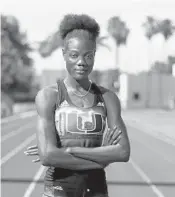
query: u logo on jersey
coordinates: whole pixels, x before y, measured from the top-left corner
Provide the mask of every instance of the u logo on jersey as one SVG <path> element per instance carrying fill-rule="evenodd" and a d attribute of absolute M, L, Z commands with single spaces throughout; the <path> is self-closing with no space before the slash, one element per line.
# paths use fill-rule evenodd
<path fill-rule="evenodd" d="M 88 112 L 78 111 L 79 110 L 75 111 L 71 110 L 73 111 L 63 112 L 59 112 L 59 114 L 58 116 L 57 114 L 58 120 L 56 120 L 56 127 L 59 134 L 59 135 L 63 136 L 67 132 L 71 133 L 84 134 L 98 134 L 102 133 L 105 125 L 105 118 L 100 114 L 96 113 L 93 111 Z"/>

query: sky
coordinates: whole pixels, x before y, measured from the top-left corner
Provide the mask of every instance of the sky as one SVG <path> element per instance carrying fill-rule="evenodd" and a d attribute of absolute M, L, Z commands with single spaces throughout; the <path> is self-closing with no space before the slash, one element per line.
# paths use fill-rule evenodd
<path fill-rule="evenodd" d="M 99 48 L 96 55 L 95 65 L 95 69 L 104 70 L 111 68 L 116 68 L 116 50 L 119 50 L 119 67 L 126 72 L 135 73 L 149 69 L 149 65 L 148 62 L 153 62 L 156 60 L 166 61 L 167 56 L 175 54 L 175 33 L 166 43 L 161 35 L 155 36 L 150 43 L 145 37 L 142 25 L 148 15 L 153 16 L 158 19 L 170 18 L 175 23 L 175 0 L 119 0 L 121 1 L 113 0 L 90 0 L 86 1 L 80 0 L 36 0 L 14 0 L 16 1 L 8 0 L 3 0 L 1 3 L 1 14 L 12 15 L 18 19 L 21 25 L 21 30 L 27 32 L 28 40 L 32 43 L 43 40 L 51 33 L 56 30 L 62 17 L 68 13 L 84 13 L 90 15 L 95 18 L 100 25 L 101 29 L 101 36 L 109 36 L 107 29 L 107 23 L 110 17 L 115 16 L 120 16 L 123 21 L 125 21 L 130 30 L 130 32 L 126 46 L 123 46 L 119 49 L 117 49 L 112 38 L 110 36 L 105 42 L 110 46 L 111 50 L 110 52 L 107 48 L 101 47 Z M 33 53 L 32 56 L 35 61 L 35 68 L 39 74 L 44 69 L 62 69 L 65 67 L 60 48 L 48 58 L 43 59 L 37 53 Z"/>

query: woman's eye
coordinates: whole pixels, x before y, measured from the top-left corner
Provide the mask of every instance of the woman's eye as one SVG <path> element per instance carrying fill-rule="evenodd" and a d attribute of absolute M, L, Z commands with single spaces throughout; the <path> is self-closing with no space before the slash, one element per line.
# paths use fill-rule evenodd
<path fill-rule="evenodd" d="M 93 59 L 93 55 L 92 54 L 88 54 L 86 57 L 89 59 Z"/>
<path fill-rule="evenodd" d="M 79 56 L 76 54 L 71 54 L 72 59 L 73 58 L 77 58 Z"/>

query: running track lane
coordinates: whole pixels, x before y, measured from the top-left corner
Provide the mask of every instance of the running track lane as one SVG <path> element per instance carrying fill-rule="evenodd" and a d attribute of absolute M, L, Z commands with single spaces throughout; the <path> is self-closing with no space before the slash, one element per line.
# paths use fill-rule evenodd
<path fill-rule="evenodd" d="M 175 164 L 175 156 L 174 158 L 175 147 L 157 139 L 141 131 L 128 126 L 128 131 L 131 144 L 131 158 L 129 163 L 120 163 L 112 164 L 106 168 L 109 193 L 109 197 L 115 197 L 119 196 L 126 197 L 174 197 L 175 193 L 175 178 L 174 174 Z M 40 166 L 40 164 L 33 164 L 30 157 L 26 157 L 23 153 L 26 147 L 35 143 L 36 141 L 35 135 L 36 129 L 36 117 L 32 118 L 27 118 L 25 120 L 17 120 L 7 123 L 9 125 L 3 125 L 3 136 L 10 134 L 11 130 L 17 133 L 1 142 L 2 152 L 1 181 L 2 197 L 37 197 L 42 196 L 43 184 L 43 179 L 45 168 Z M 20 127 L 23 131 L 15 131 Z M 28 121 L 28 129 L 26 127 Z"/>

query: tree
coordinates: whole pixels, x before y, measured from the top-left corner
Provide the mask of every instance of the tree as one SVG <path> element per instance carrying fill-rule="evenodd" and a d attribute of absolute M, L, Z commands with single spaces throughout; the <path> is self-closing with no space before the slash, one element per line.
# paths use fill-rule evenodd
<path fill-rule="evenodd" d="M 151 16 L 148 16 L 146 21 L 143 25 L 143 26 L 145 30 L 145 35 L 147 38 L 149 42 L 150 42 L 153 36 L 159 33 L 161 33 L 165 39 L 165 42 L 171 37 L 175 30 L 175 27 L 170 19 L 158 20 Z M 148 58 L 148 64 L 151 65 L 150 55 Z M 148 53 L 150 53 L 150 47 L 148 50 Z M 164 45 L 163 50 L 165 47 Z M 165 54 L 164 52 L 163 55 Z"/>
<path fill-rule="evenodd" d="M 31 48 L 27 42 L 27 38 L 25 33 L 20 32 L 20 26 L 18 21 L 15 17 L 11 16 L 7 16 L 1 15 L 1 93 L 2 97 L 1 102 L 1 117 L 10 115 L 13 111 L 14 93 L 21 91 L 22 92 L 29 92 L 33 76 L 33 69 L 32 67 L 33 61 L 28 54 L 31 52 Z"/>
<path fill-rule="evenodd" d="M 145 35 L 148 40 L 149 44 L 148 45 L 148 66 L 152 65 L 151 64 L 150 54 L 151 50 L 150 49 L 151 41 L 152 37 L 158 33 L 159 33 L 159 21 L 153 17 L 151 16 L 147 16 L 146 20 L 143 24 L 142 26 L 143 26 L 145 31 Z"/>
<path fill-rule="evenodd" d="M 175 31 L 175 27 L 170 19 L 165 19 L 161 21 L 160 20 L 159 27 L 159 32 L 162 33 L 163 37 L 164 36 L 166 42 L 171 36 L 172 36 Z"/>
<path fill-rule="evenodd" d="M 101 36 L 97 38 L 97 51 L 99 47 L 104 47 L 108 49 L 110 52 L 111 49 L 109 45 L 103 42 L 109 38 L 106 36 Z"/>
<path fill-rule="evenodd" d="M 150 49 L 152 37 L 158 33 L 159 31 L 159 21 L 153 17 L 151 16 L 147 16 L 146 20 L 143 24 L 142 26 L 143 26 L 145 31 L 145 35 L 148 40 L 149 44 L 148 42 L 148 65 L 150 68 L 151 64 L 152 60 L 151 61 L 150 54 L 151 50 Z M 147 94 L 146 107 L 149 107 L 150 93 L 150 87 L 152 82 L 151 78 L 152 79 L 149 75 L 152 73 L 150 72 L 148 72 L 149 82 L 147 85 Z"/>
<path fill-rule="evenodd" d="M 1 16 L 1 89 L 9 94 L 14 91 L 20 90 L 24 91 L 28 91 L 30 88 L 30 84 L 32 80 L 33 72 L 32 68 L 33 60 L 30 58 L 29 53 L 31 52 L 31 48 L 27 42 L 26 34 L 20 32 L 19 22 L 18 21 L 15 17 L 11 16 Z"/>
<path fill-rule="evenodd" d="M 150 41 L 152 37 L 158 33 L 159 29 L 158 30 L 159 26 L 159 21 L 155 19 L 155 18 L 151 16 L 147 16 L 147 18 L 145 22 L 144 21 L 143 26 L 145 30 L 145 35 L 149 41 Z"/>
<path fill-rule="evenodd" d="M 113 38 L 115 42 L 117 50 L 116 57 L 116 65 L 119 66 L 119 48 L 122 44 L 126 44 L 129 33 L 129 29 L 124 21 L 123 21 L 119 18 L 121 17 L 115 16 L 111 18 L 110 18 L 108 22 L 108 27 L 107 29 L 109 33 Z"/>
<path fill-rule="evenodd" d="M 163 44 L 164 44 L 163 47 L 162 55 L 166 58 L 166 43 L 171 36 L 172 36 L 175 31 L 175 26 L 174 26 L 172 21 L 169 19 L 165 19 L 159 22 L 159 34 L 160 32 L 163 36 L 165 40 Z"/>
<path fill-rule="evenodd" d="M 44 40 L 38 43 L 39 45 L 38 51 L 43 58 L 44 56 L 44 58 L 49 56 L 56 50 L 61 47 L 62 47 L 63 43 L 63 42 L 60 36 L 59 31 L 57 31 L 55 32 L 50 35 Z"/>

